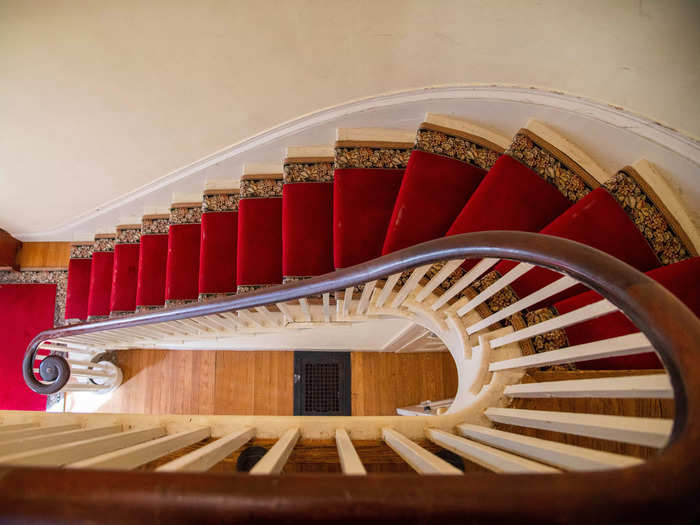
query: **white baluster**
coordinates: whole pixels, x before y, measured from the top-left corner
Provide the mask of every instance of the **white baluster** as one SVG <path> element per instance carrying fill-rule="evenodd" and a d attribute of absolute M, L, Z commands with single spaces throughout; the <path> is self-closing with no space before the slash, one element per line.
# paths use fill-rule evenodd
<path fill-rule="evenodd" d="M 282 471 L 287 460 L 300 436 L 300 432 L 298 428 L 293 428 L 286 431 L 273 446 L 263 457 L 250 471 L 250 475 L 278 474 Z"/>
<path fill-rule="evenodd" d="M 159 471 L 203 472 L 208 470 L 250 440 L 254 435 L 255 431 L 251 428 L 247 428 L 242 430 L 231 433 L 218 439 L 217 440 L 161 466 L 155 470 Z"/>

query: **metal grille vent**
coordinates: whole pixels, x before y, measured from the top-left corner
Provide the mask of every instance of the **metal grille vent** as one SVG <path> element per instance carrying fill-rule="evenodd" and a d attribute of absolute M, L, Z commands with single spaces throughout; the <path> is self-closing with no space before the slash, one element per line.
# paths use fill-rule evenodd
<path fill-rule="evenodd" d="M 294 415 L 313 415 L 346 416 L 351 415 L 351 373 L 350 352 L 294 351 Z"/>
<path fill-rule="evenodd" d="M 304 371 L 306 383 L 304 402 L 304 408 L 305 412 L 310 413 L 340 412 L 340 368 L 338 363 L 305 363 Z"/>

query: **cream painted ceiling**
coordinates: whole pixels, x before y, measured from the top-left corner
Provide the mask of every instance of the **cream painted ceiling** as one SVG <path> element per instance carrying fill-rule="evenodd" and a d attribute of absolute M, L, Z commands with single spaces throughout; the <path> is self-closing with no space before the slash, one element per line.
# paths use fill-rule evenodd
<path fill-rule="evenodd" d="M 92 209 L 217 150 L 293 118 L 346 101 L 390 91 L 447 84 L 496 83 L 553 89 L 607 102 L 644 115 L 695 137 L 700 136 L 700 31 L 700 3 L 692 1 L 517 1 L 513 0 L 369 1 L 210 1 L 138 0 L 64 1 L 0 0 L 0 226 L 10 231 L 42 231 Z"/>

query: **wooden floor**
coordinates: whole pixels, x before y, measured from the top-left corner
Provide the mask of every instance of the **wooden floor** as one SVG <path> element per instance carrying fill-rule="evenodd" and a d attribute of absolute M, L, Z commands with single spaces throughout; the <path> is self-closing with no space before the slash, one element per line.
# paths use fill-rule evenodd
<path fill-rule="evenodd" d="M 293 352 L 273 351 L 185 351 L 129 350 L 117 352 L 118 363 L 124 375 L 123 384 L 98 411 L 105 412 L 180 414 L 293 415 Z M 398 354 L 370 352 L 352 352 L 351 356 L 352 392 L 352 415 L 394 415 L 397 407 L 411 405 L 427 399 L 435 400 L 453 397 L 457 388 L 456 368 L 448 352 Z"/>

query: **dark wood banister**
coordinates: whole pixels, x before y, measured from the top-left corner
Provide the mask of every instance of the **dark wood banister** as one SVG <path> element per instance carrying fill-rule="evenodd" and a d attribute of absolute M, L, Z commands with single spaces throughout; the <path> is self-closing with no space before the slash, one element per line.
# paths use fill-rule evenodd
<path fill-rule="evenodd" d="M 174 320 L 276 303 L 346 288 L 437 261 L 490 257 L 522 261 L 557 270 L 576 278 L 619 307 L 648 338 L 661 357 L 673 385 L 676 411 L 671 439 L 661 454 L 636 467 L 609 471 L 550 475 L 498 475 L 475 473 L 459 477 L 428 477 L 377 475 L 362 479 L 337 475 L 275 476 L 164 474 L 137 472 L 110 472 L 0 467 L 0 512 L 17 520 L 98 520 L 104 522 L 178 521 L 202 523 L 243 522 L 295 522 L 353 520 L 392 522 L 453 521 L 476 523 L 664 523 L 691 522 L 700 515 L 700 451 L 700 362 L 696 348 L 700 342 L 700 321 L 688 308 L 662 286 L 618 259 L 579 243 L 550 236 L 520 232 L 493 231 L 460 235 L 427 242 L 353 267 L 311 279 L 230 298 L 149 313 L 43 331 L 29 345 L 22 370 L 30 387 L 42 386 L 30 372 L 38 345 L 48 339 Z"/>

